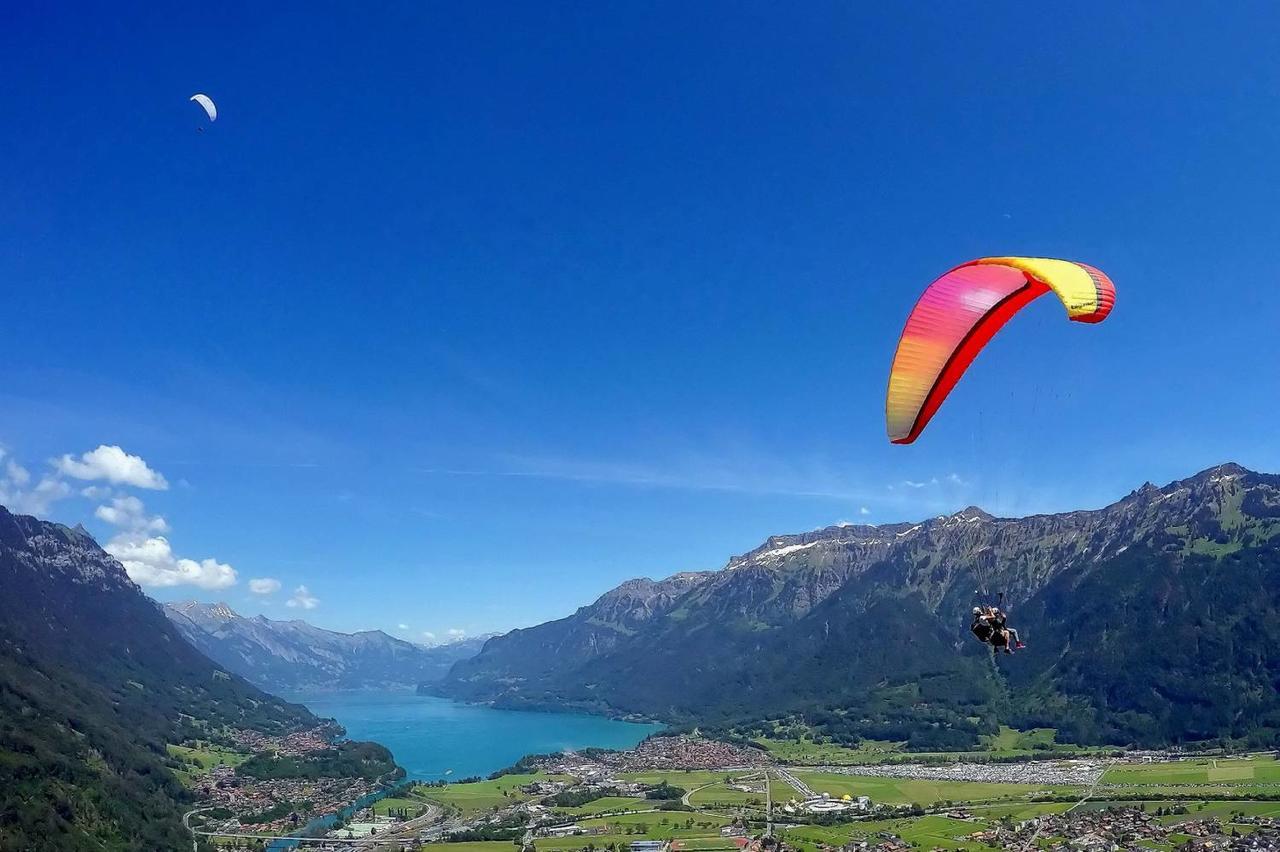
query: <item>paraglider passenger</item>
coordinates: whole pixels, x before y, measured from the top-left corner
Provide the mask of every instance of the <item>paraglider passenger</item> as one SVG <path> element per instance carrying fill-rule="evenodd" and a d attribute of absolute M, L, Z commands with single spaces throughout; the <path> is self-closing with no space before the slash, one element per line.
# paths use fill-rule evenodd
<path fill-rule="evenodd" d="M 971 626 L 971 631 L 979 641 L 987 644 L 991 642 L 995 629 L 993 625 L 981 607 L 974 607 L 972 611 L 973 617 L 973 622 Z"/>
<path fill-rule="evenodd" d="M 1011 655 L 1014 648 L 1020 649 L 1026 646 L 1020 641 L 1016 630 L 1007 626 L 1007 617 L 999 608 L 991 606 L 973 608 L 973 622 L 970 629 L 978 640 Z"/>
<path fill-rule="evenodd" d="M 998 607 L 989 607 L 990 619 L 997 632 L 1005 632 L 1011 646 L 1020 649 L 1026 646 L 1020 641 L 1018 633 L 1015 629 L 1007 625 L 1007 615 Z"/>

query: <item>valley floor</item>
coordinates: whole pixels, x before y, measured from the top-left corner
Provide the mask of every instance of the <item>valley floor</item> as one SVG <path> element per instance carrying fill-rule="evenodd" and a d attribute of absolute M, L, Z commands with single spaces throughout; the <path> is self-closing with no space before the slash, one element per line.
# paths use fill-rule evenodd
<path fill-rule="evenodd" d="M 350 828 L 329 841 L 329 848 L 398 849 L 438 844 L 439 852 L 508 852 L 521 843 L 540 852 L 704 852 L 770 848 L 768 836 L 799 852 L 820 852 L 827 849 L 949 849 L 1280 848 L 1280 765 L 1274 755 L 1185 759 L 1150 754 L 1102 760 L 1092 756 L 993 766 L 1014 771 L 1022 781 L 967 777 L 963 763 L 806 767 L 775 764 L 683 770 L 660 768 L 619 770 L 583 757 L 570 757 L 531 772 L 443 785 L 415 785 L 354 818 Z"/>

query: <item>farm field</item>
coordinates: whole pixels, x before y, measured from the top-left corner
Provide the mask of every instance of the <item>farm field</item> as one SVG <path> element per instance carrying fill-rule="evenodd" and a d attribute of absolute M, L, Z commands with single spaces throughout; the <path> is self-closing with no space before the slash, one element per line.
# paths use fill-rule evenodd
<path fill-rule="evenodd" d="M 1254 783 L 1280 785 L 1280 764 L 1272 757 L 1251 757 L 1247 758 L 1223 758 L 1118 766 L 1107 770 L 1102 779 L 1103 784 L 1168 785 L 1197 785 Z"/>

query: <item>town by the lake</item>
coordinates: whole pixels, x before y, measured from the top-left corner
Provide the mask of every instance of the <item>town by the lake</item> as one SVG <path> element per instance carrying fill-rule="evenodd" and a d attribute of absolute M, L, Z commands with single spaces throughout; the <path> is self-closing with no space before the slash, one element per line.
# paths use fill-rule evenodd
<path fill-rule="evenodd" d="M 445 852 L 700 852 L 818 852 L 925 849 L 1164 850 L 1280 849 L 1280 755 L 1050 748 L 1039 754 L 930 755 L 821 747 L 808 748 L 815 760 L 796 759 L 811 744 L 770 741 L 732 743 L 690 735 L 657 735 L 628 750 L 587 749 L 529 758 L 484 777 L 434 781 L 248 777 L 237 771 L 250 756 L 243 751 L 221 751 L 208 767 L 192 759 L 191 785 L 201 804 L 188 818 L 192 833 L 225 849 L 436 850 Z M 321 731 L 273 740 L 255 734 L 242 742 L 246 749 L 267 751 L 276 759 L 299 759 L 334 748 Z"/>

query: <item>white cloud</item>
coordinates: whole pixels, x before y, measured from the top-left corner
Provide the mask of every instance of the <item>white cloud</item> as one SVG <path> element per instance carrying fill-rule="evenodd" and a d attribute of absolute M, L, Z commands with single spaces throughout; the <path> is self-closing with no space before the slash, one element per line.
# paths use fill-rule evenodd
<path fill-rule="evenodd" d="M 293 608 L 300 608 L 308 610 L 314 609 L 319 605 L 320 601 L 310 593 L 305 585 L 299 585 L 295 590 L 294 595 L 286 602 L 286 606 Z"/>
<path fill-rule="evenodd" d="M 116 526 L 132 530 L 159 533 L 168 532 L 169 526 L 163 517 L 146 515 L 144 504 L 139 498 L 129 495 L 113 498 L 109 505 L 101 505 L 96 508 L 95 515 L 99 519 Z"/>
<path fill-rule="evenodd" d="M 23 487 L 30 481 L 30 475 L 28 471 L 12 459 L 6 460 L 5 469 L 6 477 L 17 487 Z M 4 459 L 4 452 L 0 449 L 0 459 Z"/>
<path fill-rule="evenodd" d="M 934 488 L 948 485 L 962 487 L 969 484 L 966 480 L 962 479 L 957 473 L 951 472 L 941 479 L 935 476 L 927 480 L 920 481 L 910 480 L 903 480 L 900 484 L 905 487 L 917 490 L 927 488 Z M 893 484 L 888 486 L 889 491 L 895 490 Z"/>
<path fill-rule="evenodd" d="M 140 532 L 120 533 L 103 548 L 119 560 L 132 580 L 143 587 L 169 587 L 181 585 L 193 585 L 207 590 L 223 589 L 235 584 L 237 579 L 236 571 L 230 565 L 208 558 L 199 561 L 176 557 L 167 539 L 162 536 L 150 536 Z"/>
<path fill-rule="evenodd" d="M 425 639 L 429 641 L 434 641 L 436 638 L 436 634 L 430 631 L 423 631 L 421 636 Z"/>
<path fill-rule="evenodd" d="M 32 479 L 30 472 L 11 458 L 6 458 L 7 453 L 0 448 L 0 461 L 5 462 L 0 470 L 0 503 L 15 513 L 42 516 L 47 516 L 52 504 L 70 495 L 72 489 L 56 476 L 44 475 L 34 487 L 29 487 Z"/>
<path fill-rule="evenodd" d="M 446 632 L 450 638 L 457 639 L 465 637 L 466 633 L 465 629 L 455 628 L 449 628 Z"/>
<path fill-rule="evenodd" d="M 402 624 L 398 624 L 398 629 L 401 631 L 406 631 L 410 629 L 408 625 L 406 624 L 400 623 Z"/>
<path fill-rule="evenodd" d="M 872 514 L 869 508 L 865 506 L 859 508 L 859 515 L 866 516 Z"/>
<path fill-rule="evenodd" d="M 101 503 L 94 510 L 95 517 L 121 529 L 103 548 L 119 560 L 132 580 L 143 587 L 166 587 L 191 585 L 210 590 L 224 589 L 237 583 L 237 574 L 232 566 L 210 558 L 197 560 L 176 556 L 169 540 L 162 535 L 170 530 L 167 521 L 161 516 L 148 514 L 142 500 L 105 485 L 90 485 L 79 489 L 79 495 Z M 17 512 L 45 516 L 52 504 L 75 493 L 64 477 L 86 480 L 104 480 L 112 485 L 157 490 L 169 488 L 166 479 L 139 457 L 130 455 L 117 446 L 101 445 L 93 451 L 81 454 L 78 459 L 68 454 L 50 461 L 54 471 L 44 475 L 33 488 L 31 474 L 0 450 L 0 503 Z"/>
<path fill-rule="evenodd" d="M 166 490 L 169 484 L 162 475 L 148 466 L 141 457 L 128 454 L 117 445 L 101 445 L 94 450 L 82 454 L 78 460 L 69 454 L 63 456 L 54 463 L 60 473 L 81 480 L 104 480 L 117 485 L 126 485 L 149 490 Z"/>
<path fill-rule="evenodd" d="M 281 582 L 273 578 L 254 578 L 249 580 L 248 585 L 251 592 L 258 595 L 268 595 L 273 594 L 281 589 Z"/>

